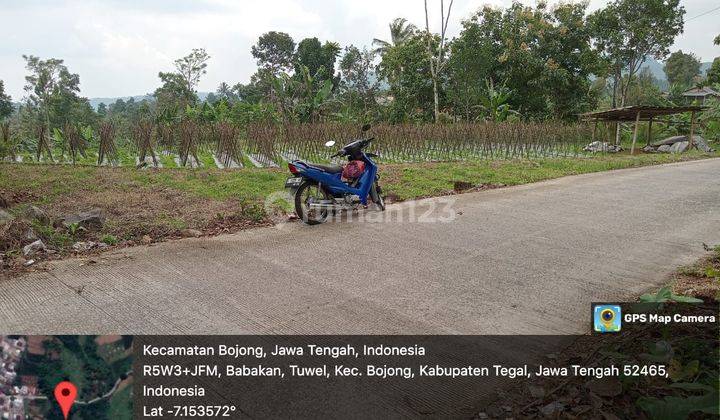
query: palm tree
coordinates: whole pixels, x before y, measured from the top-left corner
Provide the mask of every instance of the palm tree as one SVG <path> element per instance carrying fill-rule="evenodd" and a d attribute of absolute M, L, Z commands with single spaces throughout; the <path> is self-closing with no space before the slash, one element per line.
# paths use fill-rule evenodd
<path fill-rule="evenodd" d="M 406 19 L 402 18 L 396 18 L 389 24 L 391 39 L 389 42 L 375 38 L 372 43 L 377 48 L 373 51 L 378 54 L 382 55 L 395 46 L 401 45 L 403 43 L 417 30 L 416 26 L 408 23 Z"/>
<path fill-rule="evenodd" d="M 218 86 L 217 93 L 218 94 L 226 99 L 230 99 L 232 97 L 233 93 L 232 94 L 232 89 L 227 83 L 223 82 Z"/>

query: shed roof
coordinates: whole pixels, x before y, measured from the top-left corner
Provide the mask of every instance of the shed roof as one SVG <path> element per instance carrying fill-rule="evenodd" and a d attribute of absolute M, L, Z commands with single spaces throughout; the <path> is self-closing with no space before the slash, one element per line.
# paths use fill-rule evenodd
<path fill-rule="evenodd" d="M 627 106 L 619 108 L 582 114 L 582 118 L 588 120 L 613 121 L 635 121 L 639 112 L 641 121 L 646 121 L 652 118 L 660 116 L 677 114 L 687 112 L 700 112 L 706 108 L 702 106 L 675 106 L 671 107 L 653 106 Z"/>
<path fill-rule="evenodd" d="M 706 86 L 699 88 L 693 88 L 686 91 L 681 95 L 688 97 L 697 97 L 716 96 L 720 96 L 720 93 L 711 88 Z"/>

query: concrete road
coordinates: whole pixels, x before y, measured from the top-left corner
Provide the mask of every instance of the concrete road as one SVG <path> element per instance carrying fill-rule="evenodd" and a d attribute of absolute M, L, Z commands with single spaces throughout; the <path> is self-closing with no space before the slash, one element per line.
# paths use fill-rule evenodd
<path fill-rule="evenodd" d="M 93 265 L 85 259 L 71 259 L 51 264 L 53 269 L 0 283 L 0 333 L 74 334 L 135 333 L 139 334 L 362 333 L 573 334 L 589 330 L 590 302 L 631 299 L 662 284 L 668 272 L 702 254 L 701 242 L 720 243 L 720 158 L 686 163 L 568 177 L 547 182 L 452 197 L 392 206 L 384 221 L 377 221 L 377 213 L 367 213 L 373 220 L 333 223 L 311 227 L 295 223 L 278 228 L 257 229 L 220 237 L 182 240 L 102 254 Z"/>

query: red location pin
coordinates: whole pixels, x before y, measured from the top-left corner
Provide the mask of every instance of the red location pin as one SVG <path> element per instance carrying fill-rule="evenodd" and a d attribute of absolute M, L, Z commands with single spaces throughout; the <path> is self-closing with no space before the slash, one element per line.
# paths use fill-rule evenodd
<path fill-rule="evenodd" d="M 72 383 L 67 381 L 64 381 L 55 386 L 54 394 L 55 398 L 60 406 L 64 416 L 65 420 L 67 420 L 71 408 L 75 401 L 77 394 L 77 388 Z"/>

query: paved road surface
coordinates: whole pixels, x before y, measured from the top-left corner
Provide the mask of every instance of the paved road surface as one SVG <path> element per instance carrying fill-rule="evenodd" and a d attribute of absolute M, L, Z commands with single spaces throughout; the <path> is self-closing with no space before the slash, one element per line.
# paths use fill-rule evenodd
<path fill-rule="evenodd" d="M 659 286 L 668 272 L 702 254 L 701 242 L 720 243 L 720 159 L 568 177 L 543 183 L 457 196 L 453 205 L 453 222 L 408 222 L 411 205 L 417 216 L 436 201 L 392 206 L 395 221 L 402 214 L 405 223 L 332 223 L 312 228 L 295 223 L 281 228 L 258 229 L 220 237 L 175 241 L 148 247 L 136 247 L 102 255 L 94 265 L 81 258 L 54 263 L 53 269 L 0 283 L 0 333 L 147 333 L 288 333 L 418 333 L 481 334 L 584 333 L 589 327 L 589 302 L 628 299 Z M 435 206 L 435 215 L 447 216 L 445 204 Z"/>

